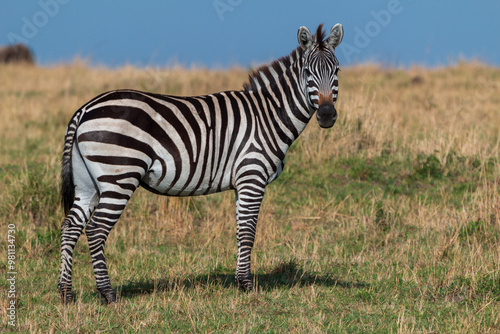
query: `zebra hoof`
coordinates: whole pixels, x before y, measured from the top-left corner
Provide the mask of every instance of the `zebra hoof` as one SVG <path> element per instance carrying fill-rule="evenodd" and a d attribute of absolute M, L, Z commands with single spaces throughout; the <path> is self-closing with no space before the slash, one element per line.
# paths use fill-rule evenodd
<path fill-rule="evenodd" d="M 237 279 L 240 290 L 247 292 L 249 292 L 253 291 L 253 283 L 251 279 L 249 278 L 245 279 Z"/>
<path fill-rule="evenodd" d="M 119 303 L 119 299 L 113 294 L 113 295 L 105 297 L 107 301 L 107 303 L 108 305 L 113 304 Z"/>
<path fill-rule="evenodd" d="M 120 302 L 119 301 L 117 298 L 115 293 L 113 292 L 115 291 L 108 291 L 104 293 L 102 292 L 101 291 L 101 295 L 105 298 L 108 305 L 116 303 Z"/>
<path fill-rule="evenodd" d="M 63 304 L 68 305 L 73 303 L 74 302 L 74 298 L 73 294 L 71 290 L 61 290 L 63 289 L 59 290 Z"/>

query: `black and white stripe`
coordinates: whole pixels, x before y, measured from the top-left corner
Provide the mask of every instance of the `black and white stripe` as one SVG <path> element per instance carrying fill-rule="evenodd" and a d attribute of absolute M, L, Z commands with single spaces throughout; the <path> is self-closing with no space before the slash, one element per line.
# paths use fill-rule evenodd
<path fill-rule="evenodd" d="M 306 27 L 299 28 L 299 47 L 289 55 L 254 71 L 243 91 L 227 91 L 204 96 L 186 97 L 169 96 L 130 90 L 111 91 L 94 98 L 75 113 L 67 128 L 62 163 L 62 196 L 66 217 L 62 224 L 61 265 L 59 288 L 65 303 L 73 301 L 71 276 L 73 249 L 85 226 L 98 289 L 108 302 L 117 301 L 107 271 L 104 253 L 104 245 L 111 229 L 118 220 L 134 191 L 140 186 L 159 194 L 173 196 L 188 196 L 209 194 L 232 189 L 236 191 L 236 206 L 238 253 L 236 277 L 240 287 L 246 290 L 252 289 L 250 270 L 250 255 L 254 240 L 258 215 L 266 186 L 279 176 L 283 168 L 285 154 L 292 143 L 300 134 L 316 110 L 319 124 L 324 127 L 332 126 L 337 116 L 334 106 L 338 90 L 337 72 L 338 64 L 333 51 L 342 39 L 342 25 L 336 24 L 326 41 L 320 25 L 314 38 Z"/>

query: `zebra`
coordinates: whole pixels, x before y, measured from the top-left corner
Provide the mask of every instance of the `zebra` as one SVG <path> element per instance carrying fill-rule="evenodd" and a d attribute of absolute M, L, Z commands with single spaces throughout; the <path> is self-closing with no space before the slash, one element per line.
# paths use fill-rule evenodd
<path fill-rule="evenodd" d="M 314 37 L 308 28 L 301 26 L 297 35 L 299 46 L 289 55 L 253 70 L 242 91 L 226 91 L 203 96 L 181 97 L 130 90 L 109 91 L 94 98 L 75 112 L 66 129 L 61 168 L 61 201 L 66 216 L 61 225 L 61 257 L 58 289 L 64 303 L 71 303 L 74 299 L 72 288 L 72 267 L 74 247 L 83 229 L 87 236 L 97 289 L 109 304 L 118 301 L 108 274 L 104 251 L 106 239 L 135 190 L 140 186 L 156 194 L 172 196 L 194 196 L 234 190 L 236 195 L 237 247 L 236 282 L 245 292 L 254 289 L 250 271 L 250 259 L 255 237 L 257 219 L 266 186 L 277 178 L 283 170 L 285 154 L 315 113 L 320 127 L 331 128 L 337 120 L 335 105 L 337 100 L 339 63 L 334 52 L 344 36 L 342 24 L 333 25 L 327 38 L 320 24 Z"/>

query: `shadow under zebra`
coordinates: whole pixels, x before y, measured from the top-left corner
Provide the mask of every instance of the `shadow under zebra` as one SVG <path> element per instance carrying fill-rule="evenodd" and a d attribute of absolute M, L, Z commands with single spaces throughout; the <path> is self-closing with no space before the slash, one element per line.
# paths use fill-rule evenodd
<path fill-rule="evenodd" d="M 337 278 L 331 273 L 321 273 L 305 271 L 301 268 L 293 261 L 282 263 L 266 272 L 256 272 L 254 276 L 254 291 L 268 291 L 279 288 L 291 288 L 297 286 L 318 286 L 337 287 L 347 289 L 365 289 L 369 287 L 368 283 L 356 281 L 348 281 Z M 238 287 L 233 270 L 228 269 L 226 272 L 220 270 L 207 274 L 196 275 L 182 278 L 170 278 L 154 280 L 147 280 L 129 281 L 117 287 L 117 292 L 121 299 L 132 299 L 139 295 L 151 294 L 159 292 L 202 289 L 219 289 L 236 288 Z"/>

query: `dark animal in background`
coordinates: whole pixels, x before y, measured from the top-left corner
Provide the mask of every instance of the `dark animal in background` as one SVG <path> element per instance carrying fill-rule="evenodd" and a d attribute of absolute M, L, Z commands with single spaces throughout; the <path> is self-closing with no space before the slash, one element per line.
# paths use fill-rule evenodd
<path fill-rule="evenodd" d="M 13 44 L 15 45 L 4 46 L 0 47 L 0 63 L 21 63 L 34 64 L 34 59 L 33 54 L 27 46 L 23 44 Z"/>

